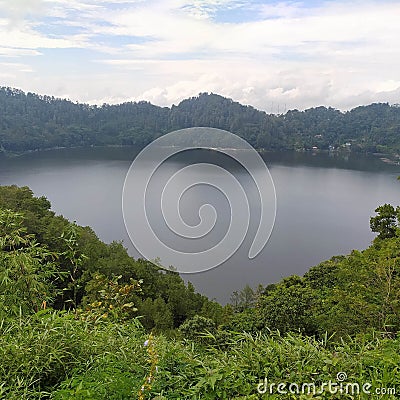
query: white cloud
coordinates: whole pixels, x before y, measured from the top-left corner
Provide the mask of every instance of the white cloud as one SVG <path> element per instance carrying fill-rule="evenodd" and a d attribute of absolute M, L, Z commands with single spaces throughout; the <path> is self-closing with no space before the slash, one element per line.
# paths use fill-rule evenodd
<path fill-rule="evenodd" d="M 52 57 L 41 49 L 78 49 L 94 52 L 90 60 L 91 74 L 86 71 L 86 64 L 77 59 L 72 72 L 66 68 L 52 69 L 52 59 L 48 57 L 48 67 L 34 68 L 35 79 L 25 80 L 22 70 L 11 74 L 17 77 L 9 81 L 33 91 L 39 89 L 55 95 L 67 94 L 71 98 L 89 102 L 100 101 L 118 102 L 130 99 L 146 99 L 162 105 L 168 105 L 205 91 L 213 91 L 269 111 L 288 108 L 302 108 L 322 104 L 345 108 L 372 101 L 396 101 L 400 86 L 400 52 L 398 47 L 400 3 L 390 1 L 330 1 L 311 8 L 299 1 L 253 3 L 235 0 L 150 1 L 98 0 L 38 0 L 30 2 L 18 0 L 0 20 L 0 57 L 22 57 L 24 66 L 29 64 L 28 56 Z M 220 22 L 216 15 L 227 10 L 235 15 L 234 22 Z M 254 18 L 240 20 L 242 11 L 251 12 Z M 10 3 L 0 0 L 0 12 Z M 17 14 L 22 22 L 12 25 Z M 4 72 L 13 68 L 2 65 Z M 25 3 L 31 4 L 21 11 Z"/>
<path fill-rule="evenodd" d="M 0 12 L 4 13 L 8 17 L 10 25 L 15 25 L 22 21 L 25 16 L 30 15 L 34 15 L 39 14 L 42 9 L 43 4 L 43 0 L 11 0 L 13 1 L 5 0 L 0 0 Z"/>
<path fill-rule="evenodd" d="M 215 13 L 221 9 L 226 10 L 239 9 L 246 5 L 246 2 L 235 0 L 197 0 L 193 1 L 186 1 L 176 2 L 176 6 L 180 6 L 180 9 L 187 13 L 188 15 L 197 19 L 209 19 L 214 17 Z"/>
<path fill-rule="evenodd" d="M 84 41 L 84 37 L 79 36 L 72 36 L 67 39 L 62 39 L 47 37 L 28 29 L 15 31 L 0 28 L 1 41 L 0 45 L 4 46 L 5 44 L 10 49 L 29 49 L 31 50 L 43 48 L 60 48 L 85 47 Z M 34 54 L 38 56 L 38 53 Z"/>
<path fill-rule="evenodd" d="M 27 65 L 20 63 L 4 62 L 0 62 L 0 66 L 3 67 L 7 68 L 11 68 L 15 70 L 18 70 L 22 72 L 32 72 L 32 69 Z"/>
<path fill-rule="evenodd" d="M 264 4 L 259 7 L 260 13 L 260 17 L 267 19 L 274 18 L 288 18 L 299 17 L 305 14 L 304 10 L 301 2 L 281 2 L 273 4 L 273 3 L 268 4 Z"/>
<path fill-rule="evenodd" d="M 38 51 L 29 49 L 18 48 L 0 47 L 0 57 L 4 56 L 8 58 L 12 57 L 12 58 L 16 57 L 27 56 L 38 56 L 42 54 Z"/>

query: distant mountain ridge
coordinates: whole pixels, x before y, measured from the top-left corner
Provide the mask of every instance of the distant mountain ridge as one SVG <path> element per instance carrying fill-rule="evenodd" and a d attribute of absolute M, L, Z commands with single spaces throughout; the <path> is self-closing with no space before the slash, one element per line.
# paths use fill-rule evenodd
<path fill-rule="evenodd" d="M 213 93 L 202 93 L 169 108 L 156 106 L 146 101 L 130 102 L 114 105 L 91 106 L 49 96 L 43 96 L 8 87 L 0 87 L 0 150 L 4 152 L 21 152 L 60 147 L 99 145 L 135 145 L 144 146 L 159 136 L 171 131 L 196 126 L 206 126 L 224 129 L 239 135 L 255 147 L 271 150 L 316 148 L 324 150 L 346 147 L 358 152 L 385 152 L 396 153 L 400 152 L 400 106 L 386 103 L 376 103 L 355 108 L 347 112 L 342 112 L 333 108 L 317 107 L 303 111 L 291 110 L 285 114 L 273 115 Z"/>

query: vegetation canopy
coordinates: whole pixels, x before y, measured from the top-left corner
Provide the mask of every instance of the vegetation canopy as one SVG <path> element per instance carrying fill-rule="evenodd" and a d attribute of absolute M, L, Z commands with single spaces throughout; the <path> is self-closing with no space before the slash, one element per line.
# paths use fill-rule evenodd
<path fill-rule="evenodd" d="M 400 328 L 400 237 L 398 209 L 387 204 L 376 209 L 377 215 L 371 218 L 371 228 L 379 234 L 368 249 L 333 258 L 310 269 L 303 277 L 292 276 L 274 284 L 252 288 L 248 286 L 232 295 L 231 303 L 223 306 L 197 293 L 191 284 L 185 284 L 177 272 L 163 270 L 149 261 L 132 259 L 120 243 L 103 244 L 89 227 L 81 227 L 52 212 L 47 199 L 34 197 L 28 187 L 5 186 L 0 188 L 0 399 L 253 399 L 261 398 L 256 389 L 261 382 L 312 382 L 317 385 L 334 380 L 338 372 L 345 371 L 349 381 L 362 385 L 367 382 L 374 388 L 400 389 L 400 342 L 397 334 Z M 318 398 L 348 398 L 327 393 Z M 279 394 L 266 394 L 264 398 L 281 398 Z M 397 398 L 393 391 L 386 398 Z"/>
<path fill-rule="evenodd" d="M 398 154 L 400 147 L 400 106 L 379 103 L 358 107 L 344 113 L 333 108 L 319 107 L 308 109 L 304 111 L 291 110 L 284 114 L 275 115 L 266 113 L 215 94 L 202 93 L 197 96 L 182 101 L 179 105 L 169 108 L 156 106 L 144 101 L 126 103 L 115 105 L 90 106 L 48 96 L 42 96 L 3 86 L 0 90 L 0 152 L 15 153 L 50 148 L 101 145 L 135 145 L 143 147 L 161 135 L 175 130 L 192 127 L 212 127 L 226 130 L 239 135 L 250 143 L 254 148 L 272 150 L 282 150 L 286 149 L 305 150 L 313 149 L 387 153 Z"/>

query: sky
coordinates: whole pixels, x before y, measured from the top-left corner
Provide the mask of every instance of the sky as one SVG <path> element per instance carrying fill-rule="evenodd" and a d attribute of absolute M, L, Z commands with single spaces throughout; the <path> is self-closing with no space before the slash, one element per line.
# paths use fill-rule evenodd
<path fill-rule="evenodd" d="M 213 92 L 269 112 L 275 113 L 324 105 L 344 110 L 374 102 L 400 103 L 400 1 L 386 0 L 339 1 L 317 0 L 305 1 L 211 0 L 0 0 L 0 86 L 9 86 L 41 94 L 46 94 L 92 104 L 146 100 L 161 106 L 170 106 L 202 92 Z"/>

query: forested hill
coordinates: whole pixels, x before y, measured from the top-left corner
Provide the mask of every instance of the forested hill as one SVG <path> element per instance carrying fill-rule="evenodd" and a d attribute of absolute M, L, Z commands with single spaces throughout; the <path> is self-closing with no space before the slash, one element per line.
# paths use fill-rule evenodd
<path fill-rule="evenodd" d="M 166 107 L 159 107 L 145 101 L 131 102 L 115 105 L 92 106 L 85 104 L 74 103 L 68 100 L 28 93 L 17 89 L 2 87 L 0 91 L 0 152 L 20 152 L 45 148 L 96 145 L 145 145 L 160 135 L 178 129 L 195 126 L 208 126 L 228 130 L 242 136 L 257 148 L 276 149 L 309 149 L 315 146 L 321 149 L 327 149 L 331 146 L 337 148 L 350 143 L 351 151 L 386 152 L 397 153 L 400 149 L 400 106 L 383 103 L 362 106 L 344 113 L 336 109 L 323 107 L 312 108 L 304 111 L 292 110 L 283 115 L 269 115 L 250 106 L 246 106 L 215 94 L 202 93 L 198 96 L 182 101 L 178 106 Z"/>

